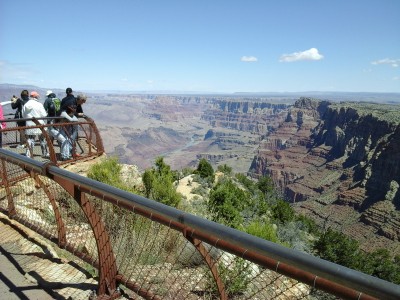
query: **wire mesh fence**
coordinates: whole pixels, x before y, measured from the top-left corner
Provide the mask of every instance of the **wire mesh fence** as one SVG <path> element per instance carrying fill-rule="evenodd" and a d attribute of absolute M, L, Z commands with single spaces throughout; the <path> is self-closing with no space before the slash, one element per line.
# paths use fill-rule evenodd
<path fill-rule="evenodd" d="M 213 236 L 199 228 L 194 229 L 185 223 L 182 217 L 168 218 L 168 211 L 172 209 L 148 199 L 140 198 L 136 204 L 127 193 L 54 167 L 47 168 L 47 173 L 39 171 L 41 165 L 28 165 L 31 160 L 13 155 L 4 156 L 4 151 L 0 150 L 2 180 L 0 190 L 0 210 L 52 241 L 60 254 L 84 268 L 99 283 L 98 294 L 131 299 L 310 299 L 338 299 L 342 298 L 363 299 L 374 299 L 374 297 L 329 281 L 325 287 L 317 282 L 320 277 L 295 268 L 281 268 L 285 263 L 277 261 L 274 257 L 263 257 L 259 259 L 249 259 L 252 248 L 228 252 L 228 249 L 243 249 L 219 232 L 224 230 L 222 225 L 216 228 Z M 212 222 L 199 220 L 214 229 Z M 270 264 L 256 263 L 270 260 Z M 329 294 L 321 290 L 330 290 Z"/>
<path fill-rule="evenodd" d="M 68 122 L 62 117 L 52 118 L 33 119 L 36 125 L 30 126 L 20 126 L 12 119 L 3 120 L 6 124 L 6 128 L 0 129 L 1 141 L 1 147 L 10 151 L 39 160 L 44 161 L 50 160 L 57 164 L 62 164 L 74 160 L 84 159 L 88 157 L 100 155 L 105 151 L 102 142 L 99 132 L 93 120 L 88 117 L 78 119 L 78 122 Z M 64 147 L 69 149 L 63 152 Z M 68 152 L 68 155 L 64 154 Z"/>

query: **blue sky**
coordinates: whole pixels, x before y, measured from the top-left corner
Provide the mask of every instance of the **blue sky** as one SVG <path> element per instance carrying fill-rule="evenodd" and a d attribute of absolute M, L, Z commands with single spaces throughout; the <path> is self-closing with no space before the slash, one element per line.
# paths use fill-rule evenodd
<path fill-rule="evenodd" d="M 158 0 L 71 1 L 43 0 L 0 0 L 0 83 L 24 84 L 35 85 L 46 88 L 64 88 L 68 86 L 78 90 L 164 91 L 209 92 L 287 92 L 320 91 L 375 92 L 400 92 L 400 0 L 311 1 L 222 0 Z"/>

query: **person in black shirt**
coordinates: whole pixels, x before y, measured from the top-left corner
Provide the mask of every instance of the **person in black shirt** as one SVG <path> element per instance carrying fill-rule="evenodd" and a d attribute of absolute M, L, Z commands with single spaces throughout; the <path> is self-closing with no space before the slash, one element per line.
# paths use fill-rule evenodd
<path fill-rule="evenodd" d="M 85 115 L 83 111 L 82 106 L 85 102 L 86 104 L 87 96 L 84 94 L 79 94 L 76 99 L 77 101 L 77 106 L 75 115 L 78 117 L 85 117 Z"/>
<path fill-rule="evenodd" d="M 66 91 L 67 96 L 63 98 L 61 102 L 60 110 L 60 114 L 63 112 L 67 111 L 68 107 L 69 107 L 75 110 L 76 112 L 77 103 L 76 99 L 71 88 L 67 88 Z"/>
<path fill-rule="evenodd" d="M 16 98 L 18 97 L 14 96 L 11 98 L 11 105 L 12 109 L 16 109 L 15 118 L 15 119 L 19 119 L 22 118 L 22 109 L 25 104 L 29 101 L 29 94 L 28 90 L 23 90 L 21 93 L 21 98 Z M 20 135 L 20 142 L 17 148 L 23 148 L 25 147 L 26 139 L 25 131 L 23 129 L 19 129 Z M 26 125 L 25 121 L 18 121 L 16 122 L 18 127 L 22 127 L 26 126 Z"/>

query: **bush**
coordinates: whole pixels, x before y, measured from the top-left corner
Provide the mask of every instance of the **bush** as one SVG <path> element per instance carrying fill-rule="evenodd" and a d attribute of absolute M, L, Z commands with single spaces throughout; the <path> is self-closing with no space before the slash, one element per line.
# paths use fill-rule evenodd
<path fill-rule="evenodd" d="M 101 162 L 91 166 L 87 174 L 87 177 L 98 181 L 107 184 L 114 186 L 118 186 L 122 185 L 122 181 L 120 175 L 121 167 L 118 161 L 118 157 L 111 157 L 103 160 Z"/>
<path fill-rule="evenodd" d="M 157 201 L 170 206 L 177 207 L 180 203 L 181 199 L 181 195 L 177 193 L 175 188 L 173 184 L 174 178 L 173 173 L 168 165 L 164 163 L 163 158 L 159 156 L 156 160 L 155 167 L 149 169 L 144 172 L 142 177 L 143 183 L 145 187 L 145 191 L 146 197 L 151 198 Z"/>
<path fill-rule="evenodd" d="M 204 178 L 208 181 L 212 183 L 214 182 L 214 172 L 213 168 L 209 162 L 206 159 L 202 158 L 199 163 L 197 168 L 195 172 L 197 174 L 202 178 Z"/>
<path fill-rule="evenodd" d="M 230 264 L 222 260 L 217 263 L 217 267 L 218 273 L 224 284 L 225 285 L 226 293 L 229 299 L 235 299 L 235 296 L 242 295 L 248 290 L 250 285 L 252 281 L 251 274 L 251 265 L 249 262 L 242 259 L 236 256 Z M 214 279 L 211 274 L 208 268 L 207 273 L 206 290 L 210 290 L 213 294 L 217 295 L 218 293 L 217 287 Z"/>
<path fill-rule="evenodd" d="M 323 233 L 319 239 L 314 243 L 314 249 L 318 255 L 323 259 L 351 268 L 355 269 L 359 269 L 360 265 L 360 258 L 362 254 L 359 250 L 358 242 L 348 237 L 342 233 L 329 229 Z"/>
<path fill-rule="evenodd" d="M 278 221 L 283 224 L 293 221 L 295 218 L 295 213 L 293 209 L 288 202 L 287 202 L 283 200 L 278 200 L 274 206 L 273 204 L 272 211 L 272 215 L 275 220 Z"/>
<path fill-rule="evenodd" d="M 305 226 L 302 222 L 298 221 L 292 221 L 282 225 L 278 227 L 277 233 L 278 239 L 286 245 L 291 248 L 296 250 L 309 253 L 312 247 L 310 239 L 305 230 Z"/>
<path fill-rule="evenodd" d="M 232 175 L 232 168 L 225 164 L 223 165 L 219 165 L 217 168 L 218 171 L 224 173 L 226 175 Z"/>
<path fill-rule="evenodd" d="M 278 241 L 277 233 L 275 228 L 274 225 L 267 222 L 263 222 L 260 220 L 255 220 L 248 224 L 244 231 L 254 236 L 256 236 L 263 239 L 268 240 L 272 242 L 277 243 Z"/>
<path fill-rule="evenodd" d="M 245 209 L 249 196 L 246 192 L 240 189 L 232 180 L 228 179 L 229 180 L 222 180 L 210 191 L 208 207 L 210 212 L 214 213 L 214 221 L 222 223 L 226 225 L 234 228 L 238 228 L 243 222 L 243 218 L 241 212 Z"/>
<path fill-rule="evenodd" d="M 200 186 L 197 187 L 192 189 L 191 193 L 199 195 L 203 197 L 205 197 L 209 194 L 208 193 L 207 189 L 200 185 Z"/>
<path fill-rule="evenodd" d="M 122 167 L 119 163 L 117 157 L 109 157 L 96 164 L 92 165 L 88 170 L 87 177 L 98 181 L 115 187 L 132 193 L 140 193 L 134 188 L 136 187 L 129 186 L 123 181 L 120 174 Z"/>
<path fill-rule="evenodd" d="M 400 284 L 400 256 L 398 255 L 393 258 L 390 252 L 386 249 L 379 249 L 371 253 L 367 253 L 363 255 L 361 259 L 360 270 L 363 272 L 394 283 L 396 284 Z"/>

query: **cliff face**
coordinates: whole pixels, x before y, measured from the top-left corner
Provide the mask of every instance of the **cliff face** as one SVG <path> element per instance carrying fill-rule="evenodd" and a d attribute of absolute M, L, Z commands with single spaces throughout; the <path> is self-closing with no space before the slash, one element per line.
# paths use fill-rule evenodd
<path fill-rule="evenodd" d="M 250 101 L 218 100 L 214 100 L 210 109 L 206 110 L 202 115 L 202 119 L 208 121 L 214 127 L 220 127 L 261 134 L 267 131 L 272 127 L 277 125 L 276 120 L 276 116 L 288 109 L 286 104 L 273 104 L 260 101 Z"/>
<path fill-rule="evenodd" d="M 392 123 L 386 120 L 380 120 L 371 115 L 361 115 L 353 108 L 329 108 L 328 109 L 318 130 L 315 134 L 315 145 L 324 145 L 332 147 L 328 154 L 328 161 L 343 160 L 342 168 L 351 169 L 353 170 L 352 182 L 353 180 L 352 188 L 359 187 L 365 189 L 366 198 L 357 208 L 363 211 L 378 201 L 385 200 L 389 200 L 400 209 L 400 193 L 398 189 L 400 178 L 400 124 Z M 345 202 L 345 196 L 340 199 Z"/>
<path fill-rule="evenodd" d="M 295 204 L 296 209 L 311 216 L 319 223 L 334 227 L 358 239 L 366 249 L 370 249 L 371 237 L 375 239 L 375 247 L 387 246 L 387 239 L 400 242 L 400 128 L 397 116 L 397 107 L 368 104 L 350 103 L 335 104 L 302 98 L 290 109 L 284 122 L 273 131 L 261 142 L 258 152 L 253 161 L 250 171 L 257 174 L 269 174 L 279 186 L 287 199 Z"/>

